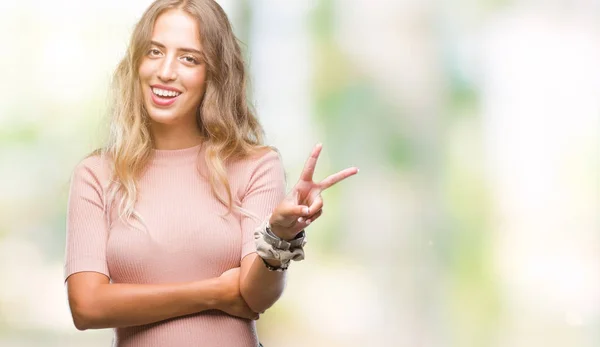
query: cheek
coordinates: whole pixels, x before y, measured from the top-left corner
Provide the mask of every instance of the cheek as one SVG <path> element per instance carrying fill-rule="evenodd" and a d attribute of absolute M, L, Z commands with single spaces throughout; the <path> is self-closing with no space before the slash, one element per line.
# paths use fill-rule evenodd
<path fill-rule="evenodd" d="M 189 91 L 198 92 L 200 93 L 204 91 L 205 82 L 205 78 L 206 74 L 204 69 L 198 69 L 198 70 L 188 74 L 186 74 L 184 78 L 186 86 Z"/>
<path fill-rule="evenodd" d="M 151 77 L 152 73 L 152 65 L 147 62 L 142 62 L 138 70 L 139 78 L 141 81 L 147 80 Z"/>

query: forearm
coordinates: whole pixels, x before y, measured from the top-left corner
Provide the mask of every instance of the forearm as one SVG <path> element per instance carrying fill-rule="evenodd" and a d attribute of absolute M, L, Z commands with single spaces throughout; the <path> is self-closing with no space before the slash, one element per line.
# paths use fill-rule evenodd
<path fill-rule="evenodd" d="M 76 327 L 81 330 L 132 326 L 152 323 L 175 317 L 191 314 L 215 308 L 218 300 L 218 282 L 215 278 L 207 280 L 177 284 L 158 284 L 154 285 L 130 284 L 101 284 L 92 289 L 86 299 L 71 304 Z"/>
<path fill-rule="evenodd" d="M 283 292 L 285 286 L 286 276 L 286 272 L 269 271 L 261 259 L 256 253 L 252 253 L 241 260 L 248 265 L 241 268 L 245 270 L 241 275 L 240 290 L 242 296 L 250 308 L 256 312 L 263 312 L 270 307 L 279 299 Z M 275 266 L 281 265 L 277 261 L 269 260 L 269 263 Z"/>

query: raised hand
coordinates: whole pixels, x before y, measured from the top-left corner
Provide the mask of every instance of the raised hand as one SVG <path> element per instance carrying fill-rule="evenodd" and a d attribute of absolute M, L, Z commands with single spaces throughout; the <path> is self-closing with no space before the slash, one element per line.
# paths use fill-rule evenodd
<path fill-rule="evenodd" d="M 276 207 L 271 216 L 270 220 L 271 230 L 278 236 L 283 239 L 288 240 L 292 239 L 321 215 L 323 210 L 323 200 L 321 196 L 321 192 L 346 178 L 356 174 L 359 170 L 355 167 L 348 168 L 331 175 L 317 183 L 313 181 L 313 176 L 317 161 L 322 148 L 322 144 L 317 144 L 314 148 L 306 163 L 298 181 L 282 202 Z"/>

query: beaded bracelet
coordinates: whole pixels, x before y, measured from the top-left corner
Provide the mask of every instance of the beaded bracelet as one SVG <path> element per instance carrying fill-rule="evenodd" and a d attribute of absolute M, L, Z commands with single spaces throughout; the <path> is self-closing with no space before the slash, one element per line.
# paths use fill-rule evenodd
<path fill-rule="evenodd" d="M 281 266 L 274 266 L 268 263 L 265 259 L 261 257 L 262 260 L 266 267 L 269 271 L 283 272 L 287 270 L 290 262 L 282 263 Z"/>

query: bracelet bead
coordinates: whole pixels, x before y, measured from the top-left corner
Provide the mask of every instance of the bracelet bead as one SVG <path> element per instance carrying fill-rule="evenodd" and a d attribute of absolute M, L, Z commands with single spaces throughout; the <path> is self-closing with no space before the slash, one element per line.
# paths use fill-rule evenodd
<path fill-rule="evenodd" d="M 285 263 L 282 263 L 282 265 L 278 267 L 270 264 L 263 258 L 261 257 L 262 260 L 266 267 L 269 271 L 283 272 L 287 270 L 289 265 L 289 262 Z"/>

